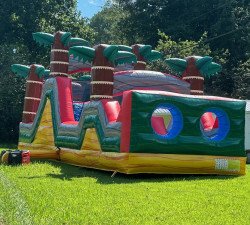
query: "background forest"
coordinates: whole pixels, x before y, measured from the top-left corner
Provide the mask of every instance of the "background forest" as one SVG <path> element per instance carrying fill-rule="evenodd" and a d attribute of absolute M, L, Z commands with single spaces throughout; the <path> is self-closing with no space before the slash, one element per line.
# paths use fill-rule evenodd
<path fill-rule="evenodd" d="M 86 39 L 93 45 L 101 43 L 123 44 L 130 45 L 137 43 L 149 44 L 164 54 L 164 58 L 173 57 L 178 57 L 182 58 L 191 55 L 209 55 L 214 57 L 214 61 L 222 64 L 224 70 L 218 75 L 205 80 L 205 94 L 245 99 L 250 99 L 250 0 L 147 0 L 118 0 L 108 1 L 99 13 L 90 19 L 83 18 L 77 10 L 77 0 L 26 0 L 12 1 L 0 0 L 0 32 L 2 36 L 0 46 L 0 142 L 17 142 L 19 122 L 21 119 L 25 86 L 25 81 L 11 73 L 10 68 L 11 64 L 17 63 L 29 65 L 33 63 L 43 64 L 47 69 L 49 65 L 49 50 L 37 45 L 32 39 L 32 33 L 39 31 L 52 33 L 58 30 L 69 31 L 75 36 Z M 149 69 L 168 72 L 166 67 L 161 61 L 149 65 Z"/>

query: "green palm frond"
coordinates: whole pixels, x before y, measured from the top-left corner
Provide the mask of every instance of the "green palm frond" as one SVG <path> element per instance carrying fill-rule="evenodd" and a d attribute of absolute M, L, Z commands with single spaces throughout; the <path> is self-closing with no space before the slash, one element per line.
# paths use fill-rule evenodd
<path fill-rule="evenodd" d="M 79 38 L 71 38 L 69 42 L 69 47 L 78 46 L 85 46 L 89 47 L 90 46 L 89 42 L 83 39 Z"/>
<path fill-rule="evenodd" d="M 82 59 L 83 63 L 88 62 L 92 62 L 95 56 L 95 49 L 89 47 L 83 46 L 75 46 L 70 48 L 69 54 L 72 54 L 74 58 L 77 58 L 77 56 L 79 61 L 81 61 Z"/>
<path fill-rule="evenodd" d="M 176 73 L 181 76 L 183 72 L 184 72 L 187 67 L 187 61 L 183 59 L 175 58 L 168 58 L 170 59 L 166 59 L 165 62 L 169 68 L 172 72 Z"/>
<path fill-rule="evenodd" d="M 152 50 L 152 46 L 150 45 L 139 45 L 139 51 L 140 55 L 142 55 L 144 57 L 149 54 L 150 54 L 150 53 Z"/>
<path fill-rule="evenodd" d="M 79 79 L 79 80 L 84 81 L 91 81 L 91 75 L 83 75 L 85 76 L 81 76 Z"/>
<path fill-rule="evenodd" d="M 118 51 L 115 58 L 113 62 L 116 66 L 121 64 L 130 63 L 135 63 L 137 62 L 137 58 L 136 58 L 135 54 L 132 53 L 127 51 Z"/>
<path fill-rule="evenodd" d="M 61 41 L 64 46 L 68 46 L 70 42 L 71 38 L 71 33 L 69 32 L 63 32 L 61 37 Z"/>
<path fill-rule="evenodd" d="M 132 52 L 132 47 L 124 45 L 118 45 L 118 50 L 123 51 Z"/>
<path fill-rule="evenodd" d="M 211 64 L 213 58 L 209 56 L 204 56 L 206 57 L 201 57 L 197 59 L 196 60 L 195 65 L 196 63 L 196 66 L 199 70 L 204 67 L 209 66 L 207 65 Z"/>
<path fill-rule="evenodd" d="M 19 76 L 23 78 L 27 78 L 29 74 L 30 70 L 30 66 L 27 66 L 19 64 L 13 64 L 11 67 L 12 72 Z"/>
<path fill-rule="evenodd" d="M 209 66 L 203 67 L 201 68 L 200 72 L 201 72 L 203 76 L 208 77 L 209 77 L 218 73 L 222 71 L 222 66 L 219 64 L 212 62 L 208 65 Z"/>
<path fill-rule="evenodd" d="M 144 56 L 144 59 L 149 62 L 157 60 L 162 58 L 162 56 L 163 56 L 161 52 L 154 50 L 152 50 L 152 51 L 148 53 L 148 54 Z"/>
<path fill-rule="evenodd" d="M 114 62 L 115 59 L 118 52 L 118 46 L 116 45 L 110 45 L 108 46 L 104 49 L 103 54 L 110 62 Z"/>
<path fill-rule="evenodd" d="M 50 75 L 50 70 L 48 70 L 46 69 L 44 73 L 44 76 L 47 77 Z"/>
<path fill-rule="evenodd" d="M 38 33 L 33 33 L 32 35 L 34 40 L 41 45 L 48 46 L 52 45 L 54 41 L 54 36 L 50 34 L 42 32 L 36 32 Z"/>
<path fill-rule="evenodd" d="M 40 65 L 36 65 L 36 69 L 35 72 L 39 78 L 42 78 L 45 74 L 45 68 L 44 67 Z"/>

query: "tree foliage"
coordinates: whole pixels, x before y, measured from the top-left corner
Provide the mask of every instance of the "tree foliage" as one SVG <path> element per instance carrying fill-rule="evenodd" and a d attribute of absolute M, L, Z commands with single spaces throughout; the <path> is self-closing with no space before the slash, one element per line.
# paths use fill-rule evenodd
<path fill-rule="evenodd" d="M 111 44 L 128 44 L 128 42 L 119 26 L 120 23 L 127 17 L 128 13 L 122 8 L 119 5 L 107 3 L 102 10 L 94 16 L 93 17 L 90 22 L 90 25 L 93 29 L 96 34 L 96 41 L 95 39 L 96 44 L 100 44 L 104 43 Z"/>
<path fill-rule="evenodd" d="M 207 34 L 205 33 L 202 35 L 198 41 L 187 40 L 183 41 L 182 40 L 176 41 L 172 40 L 169 36 L 164 33 L 160 31 L 158 31 L 159 36 L 160 40 L 159 38 L 158 44 L 156 48 L 157 50 L 163 53 L 163 58 L 184 58 L 193 55 L 200 55 L 202 56 L 211 54 L 211 50 L 209 44 L 206 44 L 205 41 Z M 158 61 L 149 65 L 149 69 L 163 71 L 169 73 L 171 73 L 168 69 L 166 65 L 163 61 Z"/>
<path fill-rule="evenodd" d="M 239 98 L 246 99 L 250 99 L 250 59 L 249 59 L 245 62 L 240 64 L 240 66 L 233 71 L 233 73 L 238 75 L 234 77 L 235 81 L 235 91 L 234 95 Z"/>
<path fill-rule="evenodd" d="M 15 75 L 10 70 L 11 66 L 14 62 L 18 62 L 22 64 L 28 64 L 27 57 L 27 49 L 23 46 L 19 46 L 18 48 L 14 45 L 1 44 L 0 47 L 0 68 L 1 72 L 0 77 L 0 135 L 0 142 L 4 142 L 8 141 L 10 142 L 17 141 L 18 133 L 19 129 L 18 129 L 21 118 L 23 107 L 24 96 L 25 90 L 25 79 Z"/>
<path fill-rule="evenodd" d="M 88 24 L 86 19 L 82 18 L 76 9 L 77 5 L 77 0 L 64 0 L 60 1 L 56 0 L 36 0 L 32 1 L 28 0 L 10 1 L 6 5 L 6 1 L 0 0 L 0 22 L 1 20 L 0 32 L 2 36 L 2 42 L 10 44 L 16 43 L 17 45 L 21 44 L 27 47 L 29 54 L 30 63 L 40 61 L 44 64 L 49 64 L 49 54 L 48 50 L 42 49 L 32 40 L 32 33 L 41 31 L 49 33 L 53 33 L 59 30 L 71 32 L 73 36 L 77 36 L 93 41 L 94 33 Z M 45 54 L 48 57 L 44 57 Z"/>
<path fill-rule="evenodd" d="M 167 34 L 174 40 L 184 40 L 188 39 L 193 40 L 198 40 L 203 33 L 207 31 L 208 39 L 225 34 L 225 38 L 219 38 L 211 40 L 211 47 L 213 50 L 222 48 L 227 49 L 239 58 L 245 58 L 244 54 L 237 52 L 242 50 L 246 53 L 247 47 L 246 43 L 250 43 L 249 33 L 250 25 L 250 6 L 249 0 L 198 0 L 189 0 L 185 1 L 181 0 L 170 1 L 154 0 L 115 0 L 122 8 L 128 12 L 128 16 L 122 21 L 120 21 L 120 27 L 130 42 L 136 42 L 141 40 L 154 46 L 156 46 L 158 41 L 158 29 Z M 235 48 L 235 43 L 240 48 L 237 50 Z"/>

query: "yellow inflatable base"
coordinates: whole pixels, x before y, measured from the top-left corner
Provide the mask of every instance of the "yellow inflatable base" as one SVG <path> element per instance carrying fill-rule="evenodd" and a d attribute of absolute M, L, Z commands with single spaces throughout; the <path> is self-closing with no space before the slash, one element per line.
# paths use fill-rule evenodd
<path fill-rule="evenodd" d="M 52 159 L 59 160 L 68 164 L 84 167 L 110 171 L 114 171 L 127 174 L 147 173 L 162 174 L 209 174 L 232 175 L 244 175 L 245 173 L 246 157 L 234 157 L 218 156 L 196 155 L 161 154 L 133 153 L 122 153 L 102 152 L 94 150 L 75 150 L 63 148 L 59 150 L 31 150 L 31 158 L 44 159 Z M 20 147 L 24 145 L 19 145 L 20 149 L 23 149 Z"/>

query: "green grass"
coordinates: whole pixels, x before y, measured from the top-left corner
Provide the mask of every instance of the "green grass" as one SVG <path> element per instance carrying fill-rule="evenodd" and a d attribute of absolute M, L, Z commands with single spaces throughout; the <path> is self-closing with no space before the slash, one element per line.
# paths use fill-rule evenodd
<path fill-rule="evenodd" d="M 70 224 L 129 224 L 133 225 L 140 224 L 210 224 L 249 224 L 250 218 L 250 165 L 247 166 L 247 175 L 238 177 L 227 176 L 149 175 L 125 175 L 117 174 L 113 179 L 110 172 L 106 172 L 81 168 L 51 161 L 36 161 L 29 165 L 14 167 L 0 165 L 0 224 L 19 224 L 40 224 L 45 225 Z"/>

